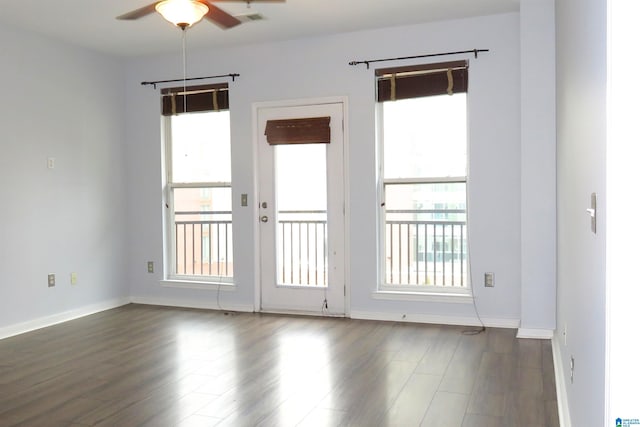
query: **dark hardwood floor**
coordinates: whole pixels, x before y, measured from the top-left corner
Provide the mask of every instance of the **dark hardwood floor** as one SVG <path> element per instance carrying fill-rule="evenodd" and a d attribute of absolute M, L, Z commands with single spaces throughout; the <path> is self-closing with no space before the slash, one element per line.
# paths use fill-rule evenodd
<path fill-rule="evenodd" d="M 463 335 L 463 327 L 253 314 L 241 314 L 136 305 L 130 305 L 0 341 L 0 426 L 154 426 L 371 426 L 558 427 L 558 421 L 551 347 L 548 341 L 515 339 L 515 330 L 490 329 L 478 335 Z"/>

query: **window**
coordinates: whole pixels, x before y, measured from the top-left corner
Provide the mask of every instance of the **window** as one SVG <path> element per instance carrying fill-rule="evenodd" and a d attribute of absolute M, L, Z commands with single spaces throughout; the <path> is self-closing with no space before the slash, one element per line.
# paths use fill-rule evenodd
<path fill-rule="evenodd" d="M 381 251 L 381 290 L 434 291 L 459 291 L 468 287 L 466 208 L 467 154 L 467 66 L 465 61 L 431 65 L 377 70 L 379 139 L 381 154 Z"/>
<path fill-rule="evenodd" d="M 163 108 L 166 154 L 165 158 L 167 203 L 166 208 L 167 230 L 165 239 L 169 279 L 180 280 L 209 281 L 219 283 L 232 282 L 233 274 L 232 193 L 231 189 L 230 122 L 228 107 L 228 97 L 226 85 L 205 86 L 183 89 L 165 90 L 163 94 Z"/>

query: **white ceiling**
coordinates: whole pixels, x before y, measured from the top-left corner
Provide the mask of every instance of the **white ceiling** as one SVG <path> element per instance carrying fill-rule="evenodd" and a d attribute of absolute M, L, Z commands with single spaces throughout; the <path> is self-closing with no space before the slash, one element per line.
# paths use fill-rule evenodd
<path fill-rule="evenodd" d="M 284 3 L 252 4 L 248 10 L 246 3 L 218 2 L 217 6 L 234 15 L 257 13 L 264 15 L 264 21 L 247 22 L 225 31 L 205 20 L 187 31 L 189 48 L 224 46 L 307 37 L 332 33 L 345 32 L 517 11 L 519 7 L 519 0 L 289 0 Z M 107 53 L 125 56 L 131 56 L 178 52 L 181 48 L 181 38 L 178 30 L 155 13 L 136 21 L 118 21 L 116 16 L 149 4 L 150 0 L 0 0 L 0 24 L 40 33 L 52 38 Z"/>

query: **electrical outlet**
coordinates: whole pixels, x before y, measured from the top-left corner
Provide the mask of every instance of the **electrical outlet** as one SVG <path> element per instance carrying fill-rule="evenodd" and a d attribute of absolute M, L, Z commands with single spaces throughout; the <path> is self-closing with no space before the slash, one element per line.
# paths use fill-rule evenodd
<path fill-rule="evenodd" d="M 147 269 L 148 273 L 154 273 L 154 262 L 152 261 L 148 261 L 147 264 Z"/>
<path fill-rule="evenodd" d="M 244 207 L 248 206 L 248 195 L 246 193 L 242 193 L 244 194 L 241 194 L 241 206 Z"/>
<path fill-rule="evenodd" d="M 494 273 L 490 272 L 486 272 L 485 274 L 484 272 L 484 286 L 487 287 L 494 287 L 495 283 L 494 281 L 495 277 L 494 278 Z"/>
<path fill-rule="evenodd" d="M 55 285 L 55 274 L 48 274 L 48 287 L 54 287 Z"/>
<path fill-rule="evenodd" d="M 70 281 L 71 285 L 76 285 L 77 283 L 77 274 L 76 272 L 72 272 L 70 275 Z"/>

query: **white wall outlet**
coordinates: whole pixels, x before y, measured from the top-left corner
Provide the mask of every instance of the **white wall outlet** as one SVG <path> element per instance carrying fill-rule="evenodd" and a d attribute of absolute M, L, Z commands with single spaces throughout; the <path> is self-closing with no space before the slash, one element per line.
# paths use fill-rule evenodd
<path fill-rule="evenodd" d="M 77 283 L 77 274 L 76 272 L 72 272 L 70 275 L 70 281 L 71 285 L 76 285 Z"/>
<path fill-rule="evenodd" d="M 55 167 L 55 159 L 54 157 L 51 157 L 47 158 L 47 165 L 48 169 L 54 169 Z"/>
<path fill-rule="evenodd" d="M 154 262 L 152 261 L 148 261 L 147 264 L 147 272 L 150 273 L 154 273 Z"/>
<path fill-rule="evenodd" d="M 495 285 L 495 277 L 493 272 L 485 272 L 484 275 L 484 286 L 487 287 L 494 287 Z"/>
<path fill-rule="evenodd" d="M 48 287 L 54 287 L 55 285 L 55 274 L 48 274 Z"/>

